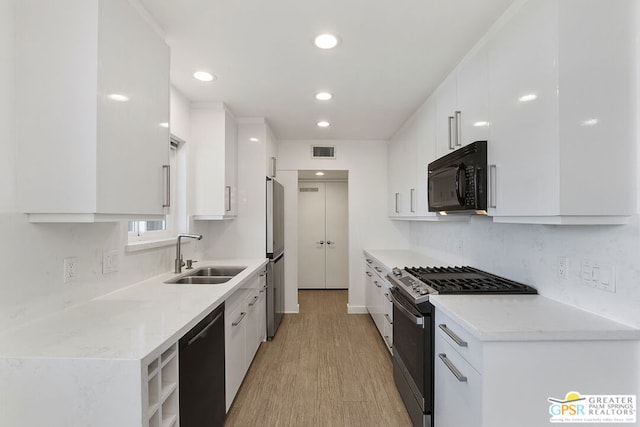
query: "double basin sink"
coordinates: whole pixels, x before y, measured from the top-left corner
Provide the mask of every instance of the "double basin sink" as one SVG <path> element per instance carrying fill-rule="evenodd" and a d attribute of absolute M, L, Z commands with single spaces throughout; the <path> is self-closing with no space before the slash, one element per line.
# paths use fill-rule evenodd
<path fill-rule="evenodd" d="M 209 267 L 202 267 L 185 274 L 173 278 L 164 282 L 168 284 L 219 284 L 227 282 L 247 268 L 244 266 L 213 266 Z"/>

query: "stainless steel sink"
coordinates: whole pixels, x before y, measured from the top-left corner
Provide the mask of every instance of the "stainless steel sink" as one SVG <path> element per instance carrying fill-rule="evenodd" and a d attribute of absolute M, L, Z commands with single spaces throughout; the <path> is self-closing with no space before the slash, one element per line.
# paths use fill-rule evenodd
<path fill-rule="evenodd" d="M 218 284 L 225 283 L 232 279 L 233 277 L 246 269 L 246 266 L 215 266 L 211 267 L 202 267 L 185 274 L 173 278 L 164 282 L 168 284 Z"/>
<path fill-rule="evenodd" d="M 247 268 L 243 266 L 217 266 L 215 267 L 202 267 L 197 269 L 192 272 L 186 274 L 186 277 L 203 276 L 229 276 L 233 277 L 241 272 Z"/>
<path fill-rule="evenodd" d="M 210 276 L 206 277 L 200 276 L 183 276 L 166 281 L 165 283 L 170 284 L 219 284 L 224 283 L 229 281 L 233 277 L 225 276 Z"/>

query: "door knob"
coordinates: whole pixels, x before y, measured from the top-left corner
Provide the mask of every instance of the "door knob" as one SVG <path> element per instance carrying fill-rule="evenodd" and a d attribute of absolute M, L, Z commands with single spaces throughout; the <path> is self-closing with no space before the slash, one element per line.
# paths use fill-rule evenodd
<path fill-rule="evenodd" d="M 327 240 L 327 244 L 330 245 L 336 243 L 329 240 Z"/>
<path fill-rule="evenodd" d="M 323 245 L 324 243 L 324 241 L 322 240 L 316 243 L 319 243 L 317 244 Z"/>

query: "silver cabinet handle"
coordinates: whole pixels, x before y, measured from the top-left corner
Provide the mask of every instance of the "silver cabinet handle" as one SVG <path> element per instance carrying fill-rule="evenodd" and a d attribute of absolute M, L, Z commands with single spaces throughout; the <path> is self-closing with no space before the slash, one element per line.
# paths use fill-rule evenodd
<path fill-rule="evenodd" d="M 165 176 L 165 186 L 166 184 L 165 195 L 166 199 L 161 207 L 166 208 L 171 206 L 170 199 L 171 201 L 171 195 L 170 191 L 171 191 L 170 165 L 164 165 L 162 166 Z"/>
<path fill-rule="evenodd" d="M 415 192 L 416 192 L 415 188 L 411 188 L 410 191 L 410 209 L 411 213 L 415 213 L 416 212 L 415 207 Z"/>
<path fill-rule="evenodd" d="M 368 258 L 367 257 L 366 261 L 369 265 L 370 264 L 374 261 L 372 260 Z"/>
<path fill-rule="evenodd" d="M 241 314 L 239 318 L 234 322 L 232 322 L 232 326 L 238 326 L 242 320 L 243 320 L 247 313 L 245 312 L 241 312 Z"/>
<path fill-rule="evenodd" d="M 277 163 L 276 157 L 271 157 L 271 168 L 272 168 L 270 176 L 272 177 L 272 178 L 276 176 L 276 161 Z"/>
<path fill-rule="evenodd" d="M 468 343 L 463 340 L 459 337 L 444 324 L 439 324 L 439 328 L 447 334 L 458 346 L 463 347 L 467 347 Z"/>
<path fill-rule="evenodd" d="M 229 212 L 230 210 L 231 212 L 231 186 L 226 186 L 225 188 L 226 194 L 225 207 L 225 211 Z"/>
<path fill-rule="evenodd" d="M 455 139 L 456 141 L 455 146 L 460 147 L 462 146 L 461 137 L 461 111 L 455 111 Z"/>
<path fill-rule="evenodd" d="M 335 244 L 337 242 L 328 240 L 326 241 L 327 245 Z"/>
<path fill-rule="evenodd" d="M 454 150 L 454 132 L 453 128 L 454 126 L 454 117 L 449 115 L 448 120 L 448 136 L 449 148 L 450 150 Z"/>
<path fill-rule="evenodd" d="M 393 303 L 393 301 L 389 295 L 389 293 L 385 293 L 384 295 L 389 302 Z"/>
<path fill-rule="evenodd" d="M 389 322 L 388 323 L 392 325 L 393 323 L 393 322 L 389 315 L 385 313 L 384 315 L 385 319 Z"/>
<path fill-rule="evenodd" d="M 400 207 L 399 209 L 400 201 L 399 203 L 400 193 L 396 192 L 395 195 L 395 213 L 400 213 Z"/>
<path fill-rule="evenodd" d="M 258 296 L 254 296 L 254 298 L 252 302 L 248 304 L 250 308 L 251 307 L 254 306 L 259 298 Z"/>
<path fill-rule="evenodd" d="M 381 288 L 382 287 L 376 279 L 374 282 L 374 284 L 379 288 Z"/>
<path fill-rule="evenodd" d="M 374 269 L 378 272 L 382 272 L 383 270 L 379 267 L 375 266 Z"/>
<path fill-rule="evenodd" d="M 445 353 L 439 353 L 438 356 L 457 379 L 460 382 L 467 382 L 467 377 L 463 375 L 447 357 Z"/>
<path fill-rule="evenodd" d="M 324 245 L 325 242 L 322 240 L 315 243 L 318 243 L 316 244 Z"/>
<path fill-rule="evenodd" d="M 490 193 L 489 198 L 489 208 L 497 208 L 497 165 L 494 164 L 489 166 Z"/>
<path fill-rule="evenodd" d="M 368 271 L 367 270 L 366 274 L 368 277 L 372 277 L 372 273 Z"/>

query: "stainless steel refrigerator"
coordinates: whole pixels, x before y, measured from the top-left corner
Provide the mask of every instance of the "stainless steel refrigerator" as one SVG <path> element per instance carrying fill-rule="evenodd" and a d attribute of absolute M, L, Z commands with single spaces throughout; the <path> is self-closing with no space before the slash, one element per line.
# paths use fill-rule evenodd
<path fill-rule="evenodd" d="M 270 339 L 274 337 L 283 316 L 284 310 L 284 187 L 272 178 L 267 177 L 266 186 L 267 201 L 266 210 L 267 221 L 266 244 L 267 251 L 266 255 L 270 260 L 267 269 L 267 337 Z"/>

